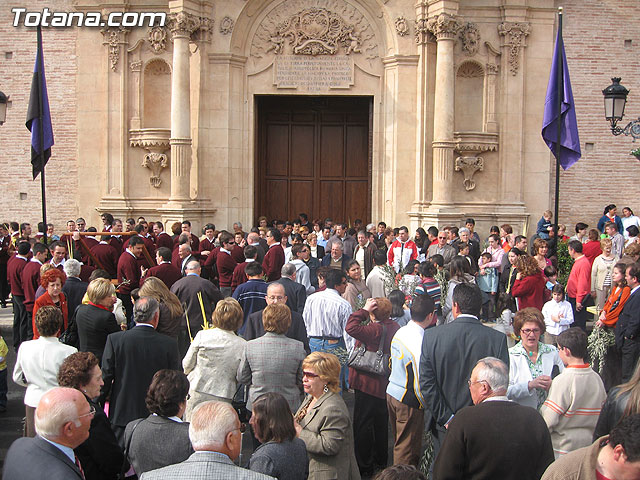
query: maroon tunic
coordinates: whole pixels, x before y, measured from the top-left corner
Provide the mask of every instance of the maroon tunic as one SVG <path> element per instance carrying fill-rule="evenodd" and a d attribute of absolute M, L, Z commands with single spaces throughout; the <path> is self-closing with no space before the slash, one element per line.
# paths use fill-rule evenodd
<path fill-rule="evenodd" d="M 36 291 L 40 283 L 40 269 L 42 265 L 36 261 L 29 261 L 25 266 L 22 272 L 22 287 L 25 297 L 24 304 L 26 309 L 29 313 L 33 312 Z"/>
<path fill-rule="evenodd" d="M 170 263 L 162 263 L 147 270 L 143 279 L 142 284 L 148 278 L 153 276 L 158 278 L 164 282 L 166 286 L 170 289 L 174 283 L 182 277 L 180 270 Z"/>
<path fill-rule="evenodd" d="M 274 244 L 269 249 L 264 258 L 262 266 L 268 282 L 277 280 L 281 278 L 281 269 L 285 262 L 284 251 L 280 244 Z"/>
<path fill-rule="evenodd" d="M 19 258 L 15 255 L 9 259 L 7 267 L 7 274 L 9 282 L 11 289 L 11 295 L 24 296 L 24 291 L 22 285 L 22 272 L 29 261 L 23 258 Z"/>
<path fill-rule="evenodd" d="M 231 287 L 232 278 L 234 270 L 237 265 L 237 263 L 230 254 L 222 251 L 220 251 L 217 256 L 216 264 L 218 273 L 220 287 Z"/>
<path fill-rule="evenodd" d="M 130 294 L 130 292 L 140 286 L 140 278 L 141 274 L 136 257 L 127 250 L 125 250 L 121 255 L 118 262 L 117 271 L 117 277 L 118 283 L 122 283 L 126 279 L 130 281 L 130 284 L 122 285 L 119 289 L 119 293 L 124 294 Z"/>
<path fill-rule="evenodd" d="M 105 243 L 99 243 L 91 248 L 93 254 L 107 272 L 114 278 L 117 273 L 117 269 L 119 254 L 113 246 Z"/>

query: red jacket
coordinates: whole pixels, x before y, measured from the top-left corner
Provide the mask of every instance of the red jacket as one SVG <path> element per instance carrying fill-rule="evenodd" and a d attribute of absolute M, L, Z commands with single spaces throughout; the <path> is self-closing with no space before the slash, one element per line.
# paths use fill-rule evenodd
<path fill-rule="evenodd" d="M 546 279 L 540 270 L 536 274 L 527 276 L 515 281 L 512 287 L 511 292 L 512 296 L 518 299 L 518 309 L 520 310 L 527 307 L 534 307 L 541 311 L 544 304 L 544 292 L 546 283 Z"/>
<path fill-rule="evenodd" d="M 220 287 L 231 287 L 232 278 L 234 270 L 237 264 L 230 254 L 223 251 L 220 251 L 217 256 L 216 264 L 218 273 Z"/>
<path fill-rule="evenodd" d="M 395 321 L 388 319 L 381 323 L 377 322 L 370 322 L 366 325 L 362 324 L 369 319 L 369 314 L 365 309 L 360 309 L 352 314 L 349 318 L 344 330 L 356 340 L 356 348 L 365 342 L 367 351 L 377 351 L 378 349 L 382 334 L 382 323 L 385 325 L 386 329 L 385 341 L 383 347 L 383 353 L 389 354 L 392 338 L 400 327 Z M 388 377 L 372 374 L 351 368 L 349 370 L 349 383 L 352 388 L 376 397 L 382 399 L 386 399 L 386 389 L 389 381 Z"/>
<path fill-rule="evenodd" d="M 56 306 L 52 300 L 48 292 L 44 292 L 35 302 L 33 312 L 33 318 L 32 322 L 33 330 L 33 340 L 39 338 L 39 333 L 37 328 L 35 319 L 38 309 L 44 306 Z M 66 330 L 68 325 L 68 307 L 66 297 L 64 293 L 60 293 L 60 308 L 62 312 L 64 324 L 61 330 L 62 331 Z"/>
<path fill-rule="evenodd" d="M 275 281 L 281 278 L 281 269 L 285 262 L 284 251 L 280 244 L 275 244 L 270 247 L 263 260 L 263 268 L 264 272 L 267 277 L 267 282 Z"/>
<path fill-rule="evenodd" d="M 582 303 L 585 297 L 590 294 L 591 288 L 591 263 L 587 257 L 584 255 L 575 261 L 571 270 L 567 283 L 566 294 L 570 297 L 575 298 L 577 303 Z"/>

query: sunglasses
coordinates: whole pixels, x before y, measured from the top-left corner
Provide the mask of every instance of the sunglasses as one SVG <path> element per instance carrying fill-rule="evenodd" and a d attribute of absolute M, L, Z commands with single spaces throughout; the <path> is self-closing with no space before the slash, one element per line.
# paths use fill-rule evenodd
<path fill-rule="evenodd" d="M 319 375 L 312 372 L 304 371 L 303 372 L 303 376 L 306 376 L 308 378 L 314 378 L 319 377 Z"/>

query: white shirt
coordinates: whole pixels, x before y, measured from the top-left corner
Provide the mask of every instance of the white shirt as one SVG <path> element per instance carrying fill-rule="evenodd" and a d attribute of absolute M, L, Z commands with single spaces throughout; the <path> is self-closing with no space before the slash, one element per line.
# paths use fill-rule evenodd
<path fill-rule="evenodd" d="M 621 218 L 623 226 L 624 231 L 619 233 L 623 233 L 625 239 L 629 239 L 629 233 L 627 232 L 627 228 L 632 225 L 638 227 L 640 230 L 640 219 L 637 215 L 632 215 L 628 217 L 623 217 Z"/>
<path fill-rule="evenodd" d="M 570 303 L 565 300 L 557 302 L 553 299 L 544 304 L 542 311 L 546 327 L 546 332 L 553 335 L 558 335 L 562 332 L 568 329 L 570 325 L 574 322 L 573 310 Z M 562 317 L 558 323 L 552 320 L 553 315 L 559 315 L 562 314 Z"/>
<path fill-rule="evenodd" d="M 348 301 L 341 297 L 337 290 L 328 288 L 326 290 L 315 293 L 307 298 L 303 313 L 303 317 L 307 331 L 309 337 L 319 337 L 324 336 L 337 338 L 344 337 L 345 342 L 348 346 L 354 341 L 345 331 L 345 327 L 348 319 L 352 312 L 352 308 Z"/>

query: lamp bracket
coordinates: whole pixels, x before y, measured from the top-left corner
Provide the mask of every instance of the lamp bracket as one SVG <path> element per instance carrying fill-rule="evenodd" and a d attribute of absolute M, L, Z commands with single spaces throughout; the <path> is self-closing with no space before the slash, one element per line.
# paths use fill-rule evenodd
<path fill-rule="evenodd" d="M 630 122 L 623 128 L 617 126 L 615 121 L 610 122 L 612 125 L 611 130 L 613 135 L 617 136 L 623 134 L 628 136 L 631 135 L 634 141 L 640 138 L 640 116 L 638 119 Z"/>

